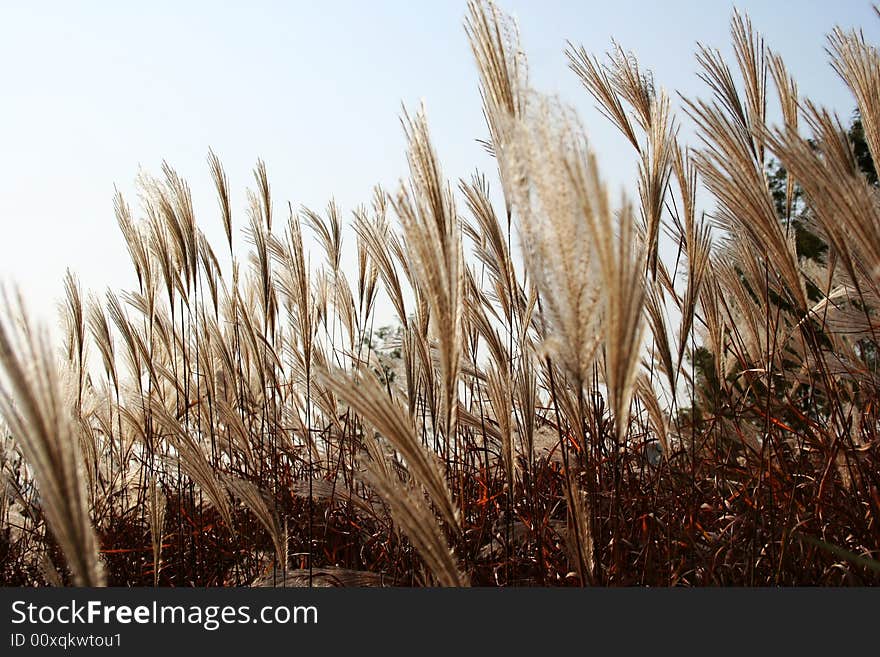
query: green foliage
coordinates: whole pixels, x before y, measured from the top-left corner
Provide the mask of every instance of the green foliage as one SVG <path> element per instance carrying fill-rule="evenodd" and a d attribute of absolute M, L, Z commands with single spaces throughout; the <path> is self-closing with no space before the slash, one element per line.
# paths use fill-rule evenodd
<path fill-rule="evenodd" d="M 394 383 L 396 376 L 395 368 L 402 357 L 401 343 L 403 332 L 402 327 L 387 325 L 377 329 L 363 339 L 363 344 L 377 357 L 378 367 L 372 367 L 373 372 L 386 386 Z"/>

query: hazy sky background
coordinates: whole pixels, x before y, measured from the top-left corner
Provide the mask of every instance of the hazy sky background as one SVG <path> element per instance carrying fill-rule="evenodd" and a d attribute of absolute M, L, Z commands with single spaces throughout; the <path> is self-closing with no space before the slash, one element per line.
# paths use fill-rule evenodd
<path fill-rule="evenodd" d="M 0 7 L 0 280 L 20 283 L 33 309 L 46 317 L 59 297 L 65 267 L 78 272 L 86 289 L 131 287 L 135 281 L 113 213 L 114 184 L 136 205 L 134 180 L 139 168 L 158 173 L 164 158 L 191 182 L 198 222 L 220 248 L 222 229 L 205 159 L 210 146 L 223 158 L 232 188 L 237 232 L 245 225 L 246 187 L 253 186 L 252 167 L 259 156 L 267 162 L 277 212 L 286 214 L 286 201 L 321 209 L 332 196 L 341 204 L 347 222 L 355 205 L 368 202 L 375 182 L 393 188 L 406 169 L 399 108 L 425 102 L 434 140 L 448 178 L 468 177 L 476 166 L 493 175 L 494 167 L 475 140 L 485 136 L 475 71 L 463 29 L 466 2 L 159 2 L 5 2 Z M 653 70 L 657 84 L 688 96 L 708 96 L 697 76 L 694 55 L 696 40 L 729 52 L 730 3 L 708 1 L 616 2 L 503 0 L 499 6 L 517 17 L 535 88 L 557 94 L 579 109 L 607 178 L 617 188 L 634 179 L 635 164 L 630 149 L 598 113 L 562 56 L 567 38 L 600 55 L 615 39 Z M 828 1 L 738 2 L 787 64 L 805 95 L 847 116 L 855 103 L 827 63 L 824 35 L 835 25 L 863 27 L 870 42 L 880 42 L 880 24 L 867 1 Z"/>

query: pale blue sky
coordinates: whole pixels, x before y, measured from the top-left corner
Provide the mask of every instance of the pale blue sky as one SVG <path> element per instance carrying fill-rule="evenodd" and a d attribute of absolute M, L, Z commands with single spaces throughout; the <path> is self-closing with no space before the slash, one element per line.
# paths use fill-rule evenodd
<path fill-rule="evenodd" d="M 209 145 L 221 156 L 229 174 L 239 229 L 244 225 L 245 187 L 252 185 L 251 170 L 258 156 L 266 160 L 278 210 L 283 210 L 287 200 L 319 209 L 334 195 L 346 212 L 369 199 L 375 182 L 391 187 L 407 171 L 399 117 L 401 102 L 412 108 L 425 101 L 435 142 L 449 178 L 467 176 L 478 166 L 491 174 L 494 167 L 474 139 L 485 136 L 475 71 L 462 27 L 466 2 L 154 2 L 4 2 L 0 11 L 0 280 L 17 280 L 41 314 L 60 295 L 63 270 L 70 265 L 93 290 L 132 285 L 127 256 L 113 216 L 112 199 L 114 183 L 135 202 L 133 182 L 139 166 L 157 173 L 164 158 L 190 181 L 201 226 L 221 244 L 222 232 L 205 160 Z M 708 1 L 616 2 L 504 0 L 499 5 L 518 19 L 534 87 L 559 94 L 579 109 L 608 179 L 617 187 L 632 179 L 635 164 L 624 143 L 601 116 L 566 65 L 563 53 L 566 38 L 600 54 L 616 39 L 654 71 L 657 84 L 689 96 L 707 94 L 697 79 L 693 54 L 697 40 L 729 52 L 728 26 L 732 3 Z M 806 96 L 848 115 L 854 102 L 827 63 L 824 36 L 835 24 L 863 27 L 870 41 L 880 43 L 880 24 L 867 1 L 834 1 L 739 2 L 773 49 L 782 54 Z"/>

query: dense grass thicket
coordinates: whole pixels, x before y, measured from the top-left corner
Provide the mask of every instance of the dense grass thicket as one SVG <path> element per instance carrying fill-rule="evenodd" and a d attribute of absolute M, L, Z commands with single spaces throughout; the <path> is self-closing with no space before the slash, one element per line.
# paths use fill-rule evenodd
<path fill-rule="evenodd" d="M 610 196 L 578 119 L 562 102 L 531 89 L 515 26 L 489 2 L 472 0 L 464 23 L 479 72 L 488 148 L 498 169 L 460 182 L 444 179 L 423 111 L 403 115 L 410 174 L 396 189 L 377 189 L 369 203 L 343 218 L 333 203 L 320 213 L 279 201 L 260 162 L 246 209 L 231 207 L 228 177 L 216 155 L 209 155 L 220 215 L 226 243 L 210 244 L 198 226 L 187 184 L 171 167 L 141 181 L 137 208 L 120 195 L 114 207 L 138 281 L 137 288 L 90 295 L 68 274 L 64 307 L 65 345 L 52 345 L 9 291 L 0 323 L 0 468 L 0 582 L 9 585 L 58 584 L 143 586 L 300 585 L 825 585 L 877 583 L 880 542 L 878 342 L 880 299 L 880 200 L 873 163 L 880 154 L 880 54 L 858 31 L 834 30 L 826 45 L 831 64 L 852 91 L 858 120 L 845 122 L 801 96 L 784 64 L 739 13 L 732 16 L 733 63 L 707 47 L 696 52 L 706 97 L 683 100 L 680 117 L 649 71 L 621 48 L 598 59 L 572 43 L 566 52 L 571 71 L 637 153 L 639 165 L 632 198 Z M 398 326 L 380 331 L 375 316 L 380 298 L 389 301 Z M 343 266 L 343 241 L 356 247 L 357 265 Z M 681 143 L 678 126 L 695 126 L 697 143 Z M 768 124 L 768 107 L 780 107 L 781 125 Z M 504 193 L 493 205 L 488 179 Z"/>

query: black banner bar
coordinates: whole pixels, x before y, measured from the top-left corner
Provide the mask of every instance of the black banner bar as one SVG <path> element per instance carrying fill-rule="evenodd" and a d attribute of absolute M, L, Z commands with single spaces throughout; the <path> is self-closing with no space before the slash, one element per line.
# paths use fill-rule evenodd
<path fill-rule="evenodd" d="M 444 651 L 451 655 L 508 651 L 512 654 L 575 649 L 578 654 L 666 650 L 707 654 L 734 651 L 751 656 L 778 649 L 787 655 L 830 649 L 839 654 L 858 645 L 876 651 L 874 621 L 877 593 L 867 589 L 606 589 L 602 590 L 548 589 L 151 589 L 1 588 L 2 624 L 0 655 L 67 653 L 106 655 L 178 655 L 189 649 L 247 656 L 255 650 L 292 654 L 318 650 L 335 655 L 354 650 L 398 654 Z"/>

